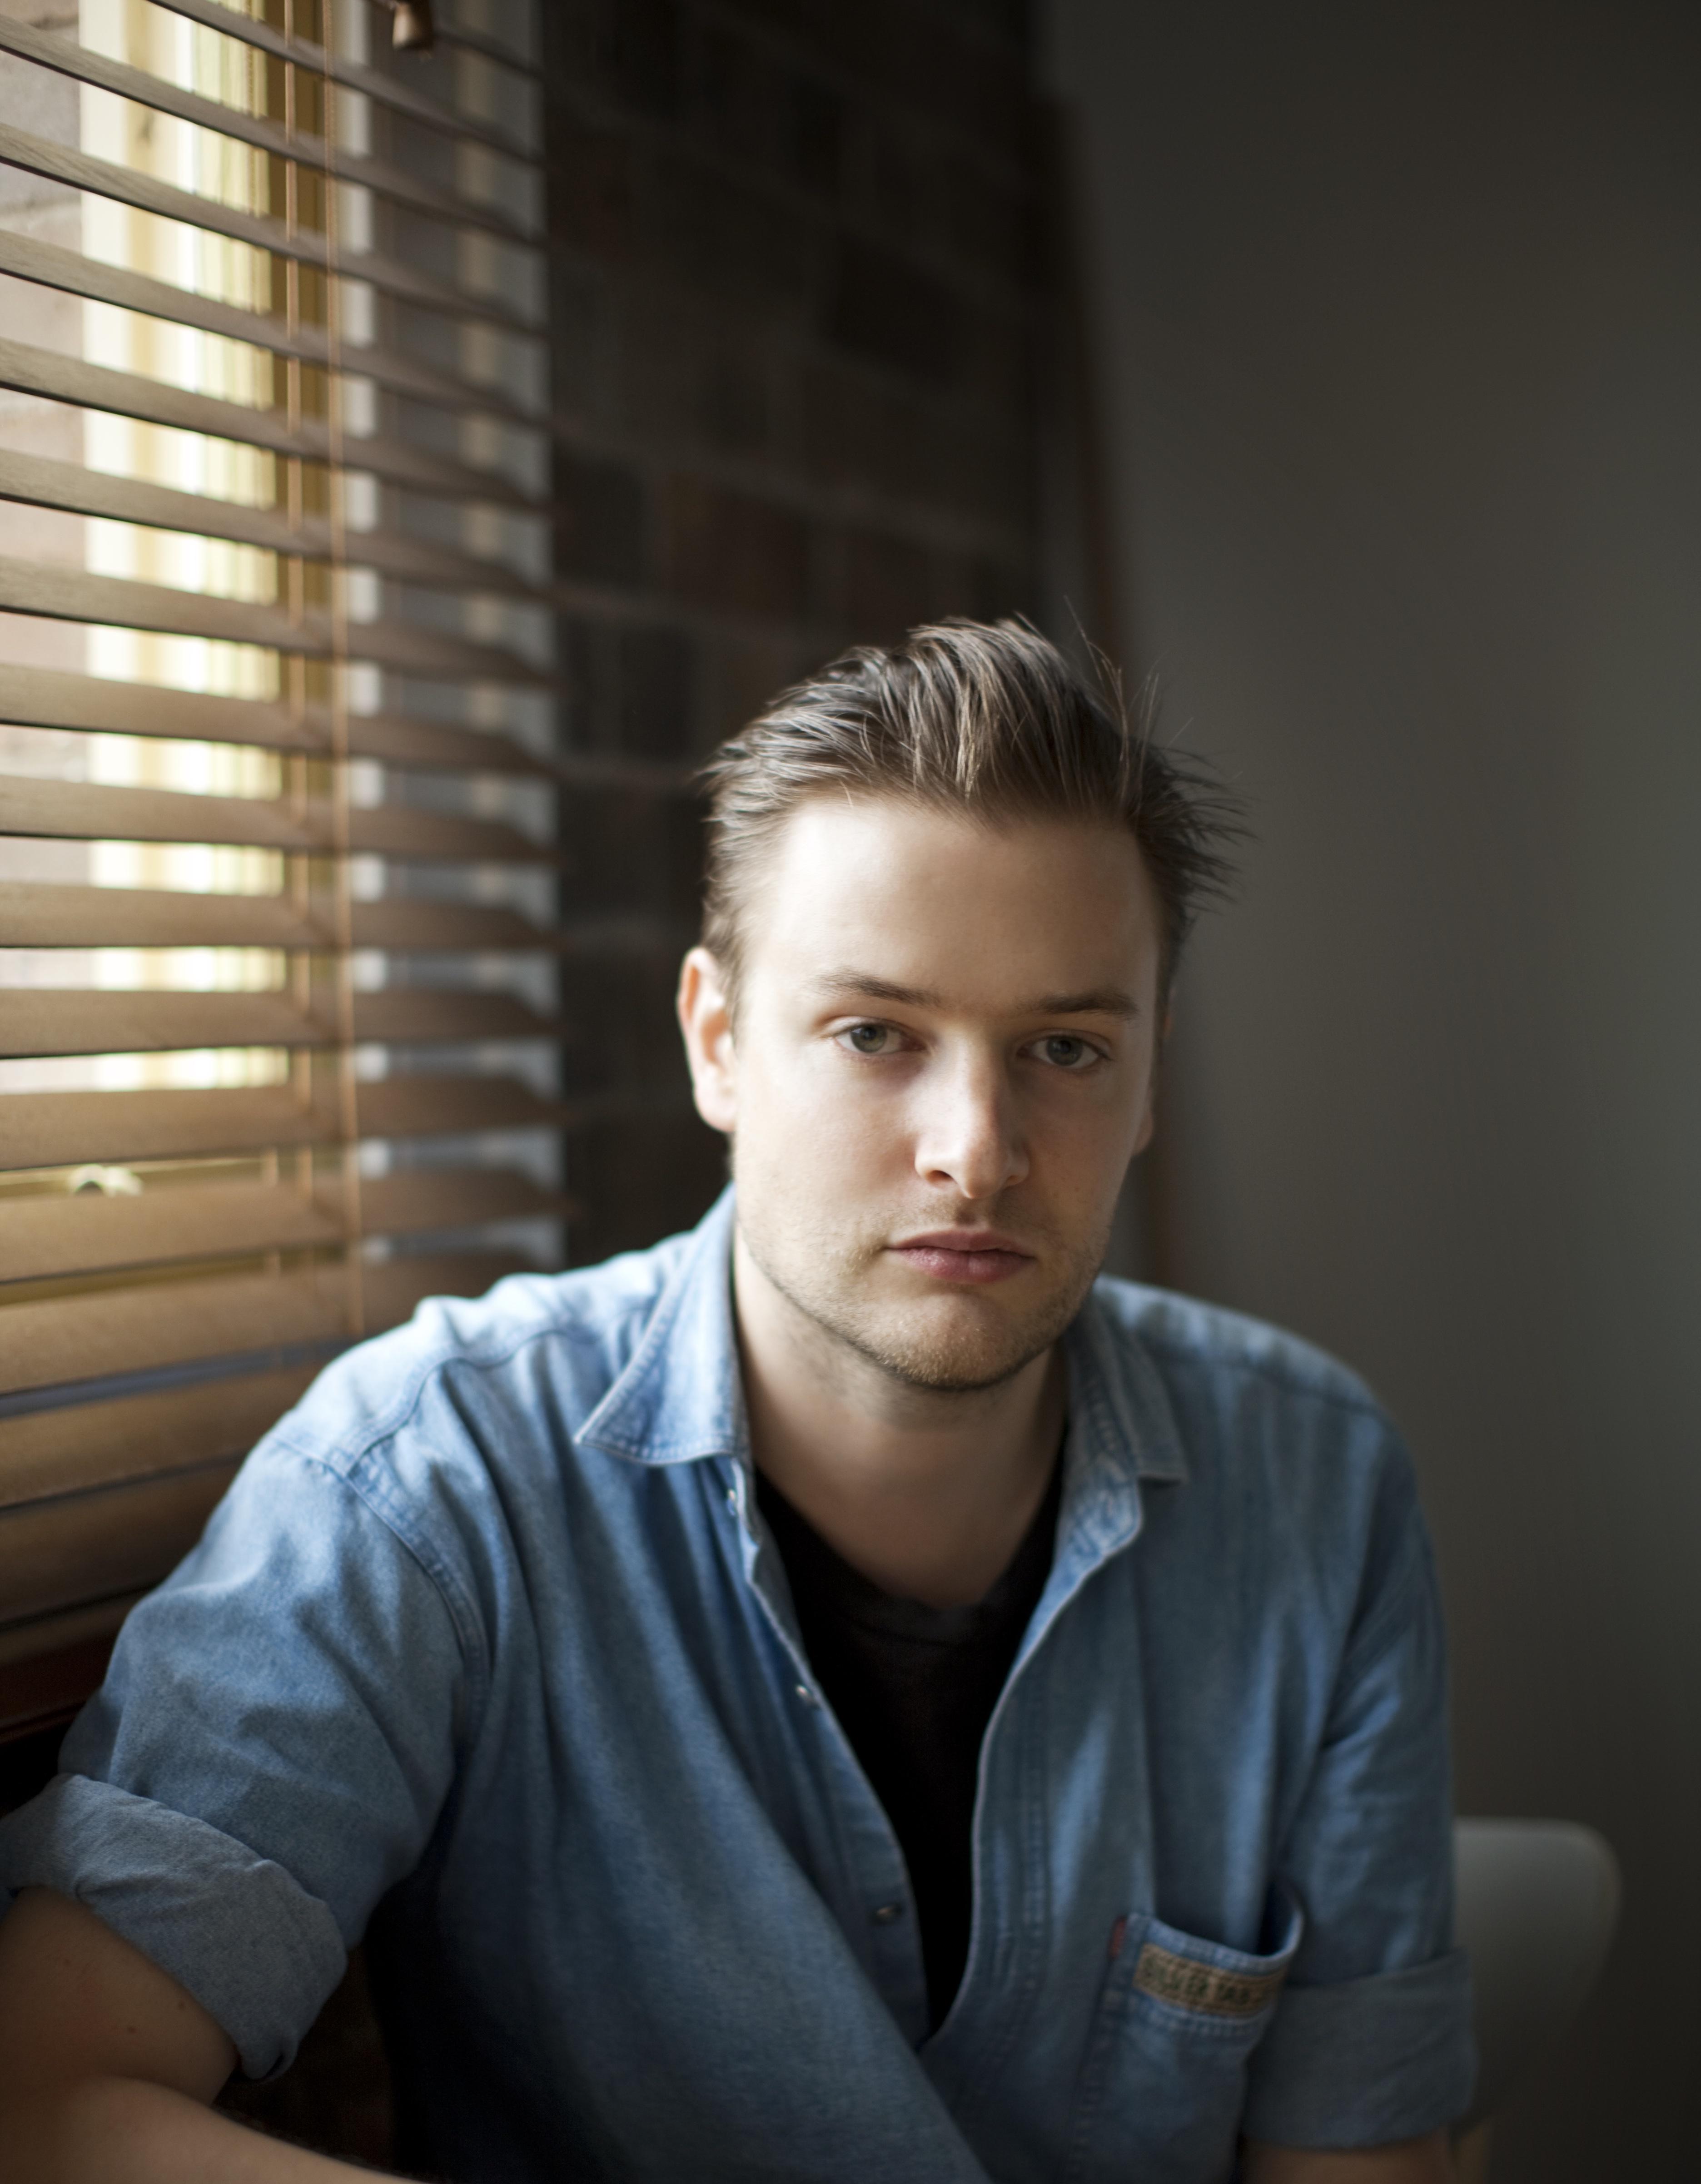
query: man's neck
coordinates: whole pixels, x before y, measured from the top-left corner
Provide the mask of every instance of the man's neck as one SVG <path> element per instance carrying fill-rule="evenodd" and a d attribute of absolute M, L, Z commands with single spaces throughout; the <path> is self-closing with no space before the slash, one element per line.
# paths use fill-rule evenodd
<path fill-rule="evenodd" d="M 739 1235 L 734 1246 L 734 1289 L 740 1356 L 755 1461 L 760 1469 L 840 1557 L 885 1591 L 942 1607 L 979 1601 L 1007 1568 L 1044 1498 L 1062 1434 L 1065 1375 L 1056 1346 L 993 1389 L 946 1392 L 904 1384 L 818 1326 L 761 1273 Z"/>

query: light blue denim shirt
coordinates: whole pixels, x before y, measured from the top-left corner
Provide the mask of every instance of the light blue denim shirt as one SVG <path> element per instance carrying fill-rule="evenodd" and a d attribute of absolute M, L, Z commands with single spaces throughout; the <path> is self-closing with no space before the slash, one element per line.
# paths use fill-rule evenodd
<path fill-rule="evenodd" d="M 731 1317 L 728 1194 L 693 1234 L 582 1273 L 510 1279 L 478 1302 L 442 1301 L 335 1362 L 248 1459 L 195 1552 L 128 1619 L 106 1684 L 69 1735 L 57 1782 L 0 1827 L 0 1882 L 76 1896 L 199 1997 L 257 2075 L 285 2067 L 364 1933 L 395 2044 L 409 2162 L 467 2184 L 584 2178 L 748 2184 L 1223 2184 L 1241 2131 L 1289 2144 L 1371 2143 L 1429 2131 L 1463 2109 L 1471 2082 L 1467 1973 L 1453 1952 L 1443 1645 L 1431 1558 L 1407 1456 L 1359 1383 L 1290 1337 L 1168 1295 L 1101 1280 L 1068 1334 L 1069 1420 L 1056 1562 L 984 1739 L 974 1823 L 973 1946 L 956 2004 L 931 2036 L 916 1912 L 899 1844 L 812 1676 L 755 1496 Z"/>

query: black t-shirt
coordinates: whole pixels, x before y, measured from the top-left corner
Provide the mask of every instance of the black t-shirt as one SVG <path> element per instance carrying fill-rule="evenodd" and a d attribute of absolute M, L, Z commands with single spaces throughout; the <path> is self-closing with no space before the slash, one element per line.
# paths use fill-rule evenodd
<path fill-rule="evenodd" d="M 768 1480 L 758 1474 L 758 1499 L 785 1566 L 805 1649 L 819 1683 L 895 1830 L 905 1856 L 917 1912 L 933 2023 L 942 2022 L 960 1984 L 968 1948 L 972 1914 L 971 1834 L 979 1751 L 985 1729 L 1051 1570 L 1061 1490 L 1060 1462 L 1046 1497 L 1006 1573 L 981 1601 L 941 1609 L 886 1594 L 845 1563 Z"/>

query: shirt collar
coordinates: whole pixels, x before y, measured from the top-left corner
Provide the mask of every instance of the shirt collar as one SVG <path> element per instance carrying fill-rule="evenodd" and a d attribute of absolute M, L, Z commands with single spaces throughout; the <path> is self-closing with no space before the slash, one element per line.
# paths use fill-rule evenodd
<path fill-rule="evenodd" d="M 1157 1370 L 1134 1332 L 1119 1324 L 1107 1293 L 1096 1284 L 1062 1339 L 1069 1384 L 1069 1424 L 1064 1454 L 1063 1495 L 1051 1580 L 1036 1622 L 1041 1623 L 1097 1568 L 1137 1537 L 1143 1525 L 1141 1484 L 1180 1484 L 1188 1477 L 1185 1456 L 1172 1405 Z"/>
<path fill-rule="evenodd" d="M 641 1463 L 661 1465 L 725 1455 L 747 1459 L 748 1435 L 733 1312 L 730 1260 L 733 1224 L 733 1191 L 728 1185 L 688 1238 L 636 1351 L 580 1430 L 579 1442 Z"/>
<path fill-rule="evenodd" d="M 579 1442 L 630 1460 L 657 1466 L 723 1455 L 748 1462 L 748 1434 L 733 1319 L 730 1268 L 734 1199 L 729 1185 L 687 1240 L 637 1350 L 582 1428 Z M 1063 1529 L 1107 1552 L 1139 1527 L 1138 1481 L 1182 1482 L 1188 1471 L 1176 1420 L 1162 1379 L 1137 1337 L 1121 1327 L 1096 1287 L 1064 1336 L 1071 1419 Z"/>

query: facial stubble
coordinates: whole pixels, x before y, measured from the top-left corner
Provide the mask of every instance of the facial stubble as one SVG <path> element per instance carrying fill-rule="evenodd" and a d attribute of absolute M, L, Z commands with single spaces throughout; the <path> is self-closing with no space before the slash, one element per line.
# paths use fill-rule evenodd
<path fill-rule="evenodd" d="M 964 1396 L 991 1391 L 1010 1381 L 1057 1341 L 1077 1314 L 1108 1249 L 1111 1218 L 1090 1245 L 1051 1255 L 1061 1269 L 1045 1294 L 1008 1320 L 990 1311 L 977 1319 L 954 1313 L 938 1332 L 927 1325 L 936 1305 L 955 1298 L 970 1307 L 987 1291 L 940 1286 L 936 1295 L 915 1297 L 912 1312 L 899 1301 L 863 1301 L 886 1248 L 884 1244 L 851 1246 L 811 1228 L 789 1231 L 783 1241 L 742 1219 L 739 1228 L 745 1248 L 765 1279 L 806 1325 L 824 1368 L 852 1355 L 904 1388 Z"/>

